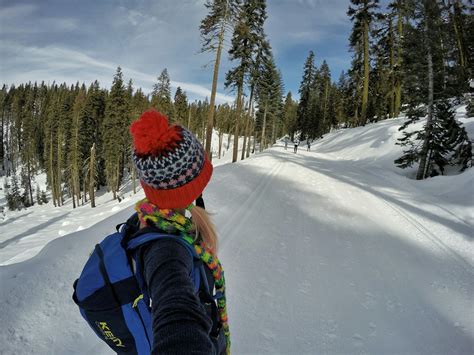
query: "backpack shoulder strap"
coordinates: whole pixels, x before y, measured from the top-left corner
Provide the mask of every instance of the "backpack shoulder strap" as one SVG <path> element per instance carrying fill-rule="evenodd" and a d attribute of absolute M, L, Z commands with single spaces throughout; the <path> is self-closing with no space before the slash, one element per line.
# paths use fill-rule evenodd
<path fill-rule="evenodd" d="M 163 233 L 152 227 L 145 227 L 131 238 L 128 241 L 126 245 L 126 250 L 132 253 L 139 247 L 149 242 L 156 240 L 171 240 L 184 246 L 189 253 L 193 261 L 193 268 L 190 275 L 194 283 L 194 289 L 196 293 L 199 290 L 204 269 L 203 264 L 193 245 L 188 242 L 179 236 Z"/>

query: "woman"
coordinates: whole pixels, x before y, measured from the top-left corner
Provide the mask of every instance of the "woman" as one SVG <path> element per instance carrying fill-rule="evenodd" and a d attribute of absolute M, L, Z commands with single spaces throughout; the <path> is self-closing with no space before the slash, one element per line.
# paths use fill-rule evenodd
<path fill-rule="evenodd" d="M 151 110 L 142 114 L 138 120 L 132 123 L 130 130 L 133 137 L 133 160 L 146 198 L 136 204 L 136 208 L 140 222 L 139 234 L 157 230 L 186 240 L 193 245 L 198 255 L 211 271 L 217 293 L 224 294 L 224 280 L 222 268 L 216 256 L 217 240 L 215 229 L 204 209 L 192 204 L 199 197 L 210 179 L 213 169 L 200 143 L 190 131 L 178 125 L 169 126 L 167 118 L 158 112 Z M 172 239 L 152 241 L 141 247 L 139 252 L 146 289 L 152 301 L 153 347 L 152 354 L 221 354 L 230 351 L 229 331 L 227 321 L 225 297 L 220 298 L 217 303 L 219 327 L 213 323 L 200 298 L 194 291 L 194 286 L 190 274 L 193 267 L 193 260 L 186 247 Z M 192 218 L 186 216 L 187 210 Z"/>

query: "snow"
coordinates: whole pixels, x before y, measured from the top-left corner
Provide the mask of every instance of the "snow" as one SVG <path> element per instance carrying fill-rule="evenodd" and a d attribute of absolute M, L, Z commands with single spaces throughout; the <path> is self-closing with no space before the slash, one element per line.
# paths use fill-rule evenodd
<path fill-rule="evenodd" d="M 412 172 L 396 168 L 392 161 L 401 154 L 401 148 L 394 145 L 402 119 L 398 118 L 356 128 L 332 132 L 313 144 L 309 153 L 303 144 L 295 155 L 290 144 L 286 151 L 283 143 L 236 164 L 215 164 L 214 176 L 204 194 L 206 205 L 212 214 L 220 236 L 219 254 L 226 271 L 229 314 L 234 354 L 356 354 L 474 354 L 474 203 L 473 199 L 474 169 L 452 176 L 440 176 L 422 182 L 408 178 Z M 52 208 L 51 204 L 19 212 L 0 225 L 0 309 L 2 354 L 110 354 L 108 348 L 99 341 L 83 320 L 71 299 L 72 285 L 94 245 L 131 214 L 134 201 L 142 197 L 141 191 L 136 197 L 127 189 L 121 203 L 112 200 L 108 194 L 101 195 L 97 208 Z M 472 138 L 474 134 L 474 119 L 461 116 L 461 120 Z"/>

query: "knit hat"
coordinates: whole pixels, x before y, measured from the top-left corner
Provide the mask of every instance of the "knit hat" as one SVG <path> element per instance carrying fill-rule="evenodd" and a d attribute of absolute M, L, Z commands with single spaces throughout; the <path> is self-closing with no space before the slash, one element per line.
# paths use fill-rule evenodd
<path fill-rule="evenodd" d="M 201 144 L 191 132 L 179 125 L 169 125 L 166 116 L 152 109 L 143 113 L 140 118 L 131 124 L 130 130 L 133 137 L 134 149 L 132 156 L 143 189 L 148 200 L 162 209 L 184 208 L 190 205 L 202 192 L 209 181 L 212 174 L 213 168 Z"/>

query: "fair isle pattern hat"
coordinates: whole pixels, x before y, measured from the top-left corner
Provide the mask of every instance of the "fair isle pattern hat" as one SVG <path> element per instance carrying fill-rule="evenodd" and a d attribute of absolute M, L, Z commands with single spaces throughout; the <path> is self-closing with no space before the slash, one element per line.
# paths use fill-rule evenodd
<path fill-rule="evenodd" d="M 141 115 L 139 119 L 131 123 L 130 130 L 133 138 L 134 148 L 132 158 L 147 199 L 161 209 L 186 208 L 201 194 L 209 181 L 212 174 L 213 168 L 201 144 L 192 133 L 182 126 L 176 125 L 169 126 L 167 117 L 154 110 L 148 110 Z"/>

